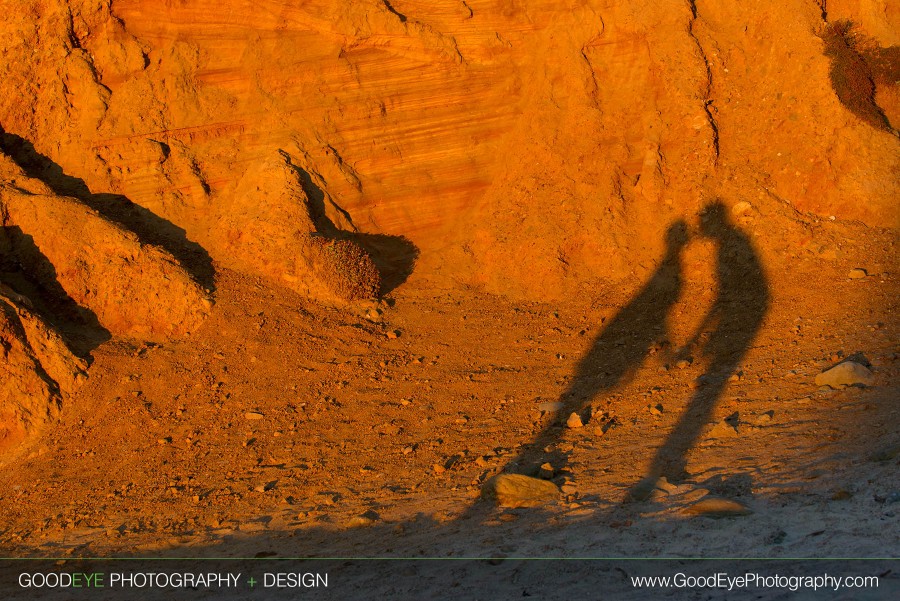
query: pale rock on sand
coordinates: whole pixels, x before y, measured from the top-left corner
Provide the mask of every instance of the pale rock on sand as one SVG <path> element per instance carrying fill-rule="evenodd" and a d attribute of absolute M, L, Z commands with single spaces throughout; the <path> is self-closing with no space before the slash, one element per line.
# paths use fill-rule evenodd
<path fill-rule="evenodd" d="M 874 378 L 870 370 L 861 364 L 851 361 L 846 361 L 816 376 L 815 380 L 816 386 L 828 386 L 832 388 L 836 388 L 858 384 L 862 384 L 868 386 L 872 385 Z"/>

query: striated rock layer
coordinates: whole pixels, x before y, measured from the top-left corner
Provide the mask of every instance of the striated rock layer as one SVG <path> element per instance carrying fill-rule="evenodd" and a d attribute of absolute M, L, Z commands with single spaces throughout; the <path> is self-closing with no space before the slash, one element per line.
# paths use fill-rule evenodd
<path fill-rule="evenodd" d="M 306 175 L 306 193 L 320 198 L 323 212 L 339 231 L 407 237 L 421 252 L 416 274 L 440 281 L 455 280 L 515 296 L 553 299 L 593 280 L 617 283 L 651 269 L 667 225 L 718 197 L 728 204 L 751 203 L 763 215 L 776 211 L 800 218 L 832 217 L 895 227 L 900 149 L 896 132 L 898 9 L 884 0 L 691 1 L 687 0 L 451 0 L 261 1 L 33 0 L 8 13 L 0 65 L 0 123 L 92 190 L 118 194 L 177 226 L 221 263 L 282 278 L 294 268 L 260 266 L 258 245 L 239 250 L 211 226 L 221 214 L 241 215 L 249 201 L 240 185 L 246 174 L 282 154 Z M 285 222 L 283 236 L 297 228 Z"/>

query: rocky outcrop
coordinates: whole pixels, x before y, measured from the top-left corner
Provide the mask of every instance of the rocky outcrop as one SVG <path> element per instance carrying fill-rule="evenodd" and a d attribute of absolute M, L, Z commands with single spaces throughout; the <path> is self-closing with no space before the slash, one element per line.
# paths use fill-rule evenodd
<path fill-rule="evenodd" d="M 0 284 L 0 376 L 0 452 L 21 442 L 26 436 L 57 416 L 63 396 L 72 393 L 86 376 L 87 362 L 72 353 L 60 335 L 29 307 L 30 300 Z"/>
<path fill-rule="evenodd" d="M 380 291 L 380 275 L 368 254 L 352 241 L 332 238 L 338 231 L 320 232 L 314 218 L 315 210 L 304 190 L 299 168 L 293 165 L 287 155 L 281 154 L 246 172 L 238 184 L 224 214 L 219 217 L 216 230 L 221 237 L 216 246 L 231 249 L 234 263 L 245 270 L 264 274 L 301 293 L 315 299 L 330 301 L 368 299 L 376 298 Z"/>
<path fill-rule="evenodd" d="M 101 341 L 101 336 L 111 334 L 144 340 L 167 340 L 188 334 L 201 324 L 213 303 L 210 294 L 165 249 L 141 243 L 136 234 L 111 222 L 76 198 L 58 195 L 41 181 L 27 176 L 10 158 L 0 153 L 0 451 L 16 446 L 57 416 L 61 404 L 87 375 L 87 350 Z M 78 353 L 69 342 L 76 338 L 80 343 Z"/>
<path fill-rule="evenodd" d="M 162 340 L 185 335 L 201 324 L 213 303 L 209 294 L 162 248 L 141 244 L 136 235 L 109 221 L 76 199 L 55 195 L 45 187 L 19 173 L 11 176 L 15 184 L 0 184 L 0 208 L 5 244 L 25 273 L 46 289 L 56 287 L 76 303 L 94 314 L 101 325 L 114 334 L 150 340 Z M 16 169 L 7 162 L 5 176 Z"/>

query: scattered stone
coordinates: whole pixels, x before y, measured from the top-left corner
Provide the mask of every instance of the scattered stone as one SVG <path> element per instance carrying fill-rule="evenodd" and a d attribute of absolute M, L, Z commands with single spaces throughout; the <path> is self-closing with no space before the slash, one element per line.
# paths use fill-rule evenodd
<path fill-rule="evenodd" d="M 561 487 L 562 492 L 566 495 L 571 495 L 577 492 L 577 486 L 574 482 L 570 480 L 566 480 Z"/>
<path fill-rule="evenodd" d="M 548 462 L 540 466 L 538 475 L 541 479 L 548 480 L 552 478 L 554 474 L 554 470 L 551 464 Z"/>
<path fill-rule="evenodd" d="M 568 418 L 566 423 L 567 427 L 574 429 L 580 428 L 584 426 L 584 424 L 580 416 L 574 411 Z"/>
<path fill-rule="evenodd" d="M 643 501 L 649 499 L 657 499 L 662 498 L 677 491 L 678 487 L 676 485 L 669 483 L 666 477 L 662 476 L 658 478 L 649 477 L 642 480 L 629 490 L 629 495 L 632 500 L 639 501 Z"/>
<path fill-rule="evenodd" d="M 661 476 L 655 483 L 655 488 L 670 494 L 676 492 L 678 488 L 678 486 L 668 482 L 667 478 L 665 476 Z"/>
<path fill-rule="evenodd" d="M 851 279 L 862 279 L 867 278 L 868 274 L 866 270 L 861 268 L 854 268 L 849 272 L 848 277 Z"/>
<path fill-rule="evenodd" d="M 774 415 L 774 411 L 770 410 L 756 417 L 754 421 L 755 425 L 762 425 L 769 424 L 773 419 Z"/>
<path fill-rule="evenodd" d="M 557 501 L 560 496 L 560 490 L 555 484 L 549 481 L 517 474 L 500 474 L 487 481 L 482 490 L 482 497 L 495 501 L 501 507 L 532 507 Z"/>
<path fill-rule="evenodd" d="M 739 502 L 727 499 L 706 497 L 696 503 L 685 508 L 683 512 L 689 515 L 711 517 L 715 518 L 724 517 L 733 517 L 749 515 L 753 513 L 751 509 Z"/>
<path fill-rule="evenodd" d="M 740 201 L 733 206 L 731 210 L 734 215 L 738 217 L 746 215 L 752 211 L 752 206 L 749 202 L 745 201 Z"/>
<path fill-rule="evenodd" d="M 372 510 L 370 510 L 360 515 L 354 517 L 348 522 L 347 526 L 350 528 L 367 527 L 372 525 L 381 518 L 379 514 Z"/>
<path fill-rule="evenodd" d="M 817 375 L 814 382 L 818 386 L 827 386 L 831 388 L 839 388 L 845 386 L 855 385 L 859 384 L 867 386 L 871 386 L 874 381 L 874 377 L 869 369 L 858 363 L 851 361 L 844 361 L 836 366 Z"/>
<path fill-rule="evenodd" d="M 738 431 L 737 426 L 724 420 L 716 424 L 709 432 L 707 437 L 717 439 L 726 438 L 733 438 L 738 436 Z"/>
<path fill-rule="evenodd" d="M 245 418 L 249 420 L 260 420 L 264 418 L 263 414 L 258 412 L 254 412 L 250 411 L 252 412 L 246 412 L 245 414 Z"/>

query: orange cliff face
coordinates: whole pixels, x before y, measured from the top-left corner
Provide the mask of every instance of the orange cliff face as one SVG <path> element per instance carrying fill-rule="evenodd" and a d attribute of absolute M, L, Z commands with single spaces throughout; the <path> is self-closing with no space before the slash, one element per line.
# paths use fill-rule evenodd
<path fill-rule="evenodd" d="M 289 267 L 273 267 L 221 234 L 253 202 L 241 180 L 256 180 L 282 155 L 298 172 L 306 199 L 293 200 L 334 235 L 383 235 L 406 244 L 365 247 L 390 270 L 418 255 L 415 275 L 440 281 L 457 281 L 516 296 L 553 299 L 595 279 L 615 283 L 650 265 L 666 225 L 717 197 L 732 205 L 746 201 L 758 215 L 796 211 L 884 226 L 897 226 L 898 143 L 895 83 L 877 83 L 872 100 L 885 121 L 872 124 L 843 103 L 834 81 L 863 62 L 836 66 L 827 52 L 825 12 L 818 1 L 752 2 L 495 0 L 298 2 L 224 0 L 184 2 L 50 0 L 10 14 L 4 52 L 0 124 L 51 161 L 62 193 L 68 179 L 80 179 L 91 194 L 115 193 L 182 230 L 218 262 L 277 277 Z M 828 3 L 835 15 L 860 23 L 854 34 L 887 50 L 896 43 L 897 13 L 878 0 Z"/>

